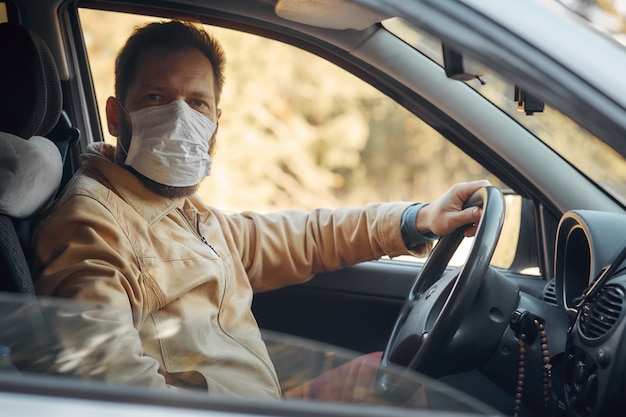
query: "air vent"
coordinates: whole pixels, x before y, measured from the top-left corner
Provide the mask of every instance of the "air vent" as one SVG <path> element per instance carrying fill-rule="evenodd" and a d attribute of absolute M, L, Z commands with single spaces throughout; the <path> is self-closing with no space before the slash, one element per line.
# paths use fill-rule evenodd
<path fill-rule="evenodd" d="M 602 288 L 596 297 L 591 302 L 584 304 L 580 320 L 580 330 L 583 335 L 589 338 L 595 339 L 600 337 L 609 332 L 620 316 L 624 302 L 624 293 L 621 288 L 614 286 L 607 286 Z"/>
<path fill-rule="evenodd" d="M 549 304 L 556 307 L 558 305 L 557 302 L 555 283 L 555 279 L 551 279 L 548 283 L 544 288 L 542 296 L 542 299 Z"/>

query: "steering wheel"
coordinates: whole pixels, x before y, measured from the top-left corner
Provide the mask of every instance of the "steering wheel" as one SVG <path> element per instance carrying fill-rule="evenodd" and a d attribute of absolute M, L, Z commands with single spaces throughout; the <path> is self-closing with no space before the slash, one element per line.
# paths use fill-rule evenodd
<path fill-rule="evenodd" d="M 467 201 L 463 207 L 477 206 L 482 207 L 483 211 L 467 260 L 463 266 L 452 271 L 444 273 L 451 258 L 464 238 L 465 226 L 440 239 L 418 274 L 396 320 L 393 330 L 382 356 L 376 378 L 376 387 L 379 393 L 400 399 L 405 398 L 412 393 L 403 392 L 401 381 L 403 376 L 393 369 L 398 366 L 414 370 L 426 375 L 433 376 L 437 375 L 436 364 L 457 331 L 464 317 L 470 308 L 484 280 L 503 225 L 505 206 L 502 194 L 496 187 L 490 186 L 477 190 Z"/>

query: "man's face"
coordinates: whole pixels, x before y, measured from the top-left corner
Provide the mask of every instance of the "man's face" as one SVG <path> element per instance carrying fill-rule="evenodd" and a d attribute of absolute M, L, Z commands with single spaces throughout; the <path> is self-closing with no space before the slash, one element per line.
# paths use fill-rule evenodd
<path fill-rule="evenodd" d="M 129 87 L 125 101 L 123 105 L 130 112 L 152 106 L 164 105 L 176 100 L 181 100 L 217 124 L 221 113 L 217 106 L 214 85 L 214 76 L 211 64 L 207 57 L 197 49 L 192 48 L 176 51 L 165 50 L 160 48 L 152 48 L 141 53 L 138 59 L 135 76 Z M 131 127 L 127 114 L 119 109 L 112 121 L 118 125 L 112 126 L 109 106 L 114 113 L 116 103 L 107 103 L 107 114 L 109 122 L 109 129 L 113 135 L 118 136 L 118 143 L 126 150 L 130 149 L 131 133 Z M 147 186 L 157 193 L 170 197 L 186 196 L 194 192 L 197 186 L 187 187 L 172 187 L 156 183 L 139 175 Z M 213 154 L 216 133 L 210 138 L 206 138 L 209 142 L 209 154 Z M 121 153 L 119 145 L 115 162 L 122 163 L 126 155 Z"/>

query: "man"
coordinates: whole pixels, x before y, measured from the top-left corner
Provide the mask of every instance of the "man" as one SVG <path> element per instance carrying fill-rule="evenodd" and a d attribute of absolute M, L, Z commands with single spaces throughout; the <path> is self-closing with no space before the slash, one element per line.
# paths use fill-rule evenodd
<path fill-rule="evenodd" d="M 174 21 L 150 24 L 134 31 L 116 60 L 115 98 L 108 98 L 106 109 L 109 132 L 118 138 L 117 145 L 93 144 L 82 157 L 82 167 L 69 184 L 52 212 L 40 223 L 35 236 L 37 288 L 41 295 L 70 298 L 95 304 L 92 310 L 60 313 L 49 319 L 58 328 L 61 349 L 56 366 L 60 372 L 70 372 L 85 377 L 152 386 L 198 388 L 217 394 L 233 394 L 264 398 L 281 396 L 280 385 L 251 311 L 252 293 L 303 282 L 317 273 L 380 257 L 425 252 L 432 246 L 426 235 L 444 235 L 463 225 L 478 223 L 481 213 L 477 208 L 462 210 L 463 202 L 479 188 L 490 184 L 486 181 L 458 184 L 431 205 L 412 205 L 405 203 L 372 204 L 356 209 L 276 212 L 265 216 L 253 213 L 227 215 L 204 205 L 194 191 L 208 173 L 221 110 L 217 107 L 224 80 L 224 55 L 218 42 L 193 25 Z M 70 341 L 65 334 L 81 334 Z M 469 227 L 467 235 L 473 234 L 476 227 Z"/>

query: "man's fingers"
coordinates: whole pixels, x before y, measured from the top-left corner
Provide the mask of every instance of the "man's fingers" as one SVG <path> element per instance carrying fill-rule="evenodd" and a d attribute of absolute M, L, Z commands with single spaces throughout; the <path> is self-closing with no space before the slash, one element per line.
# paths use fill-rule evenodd
<path fill-rule="evenodd" d="M 458 212 L 457 218 L 458 227 L 469 224 L 477 223 L 480 219 L 482 211 L 482 209 L 478 207 L 469 207 Z"/>
<path fill-rule="evenodd" d="M 453 192 L 463 203 L 469 199 L 475 192 L 481 188 L 486 187 L 492 184 L 487 180 L 478 180 L 474 181 L 456 184 L 456 191 L 453 187 Z"/>
<path fill-rule="evenodd" d="M 466 229 L 464 234 L 466 237 L 470 237 L 474 235 L 476 231 L 477 227 L 482 215 L 482 209 L 478 207 L 472 207 L 464 210 L 467 215 L 466 220 L 464 224 L 469 224 L 473 225 Z"/>

